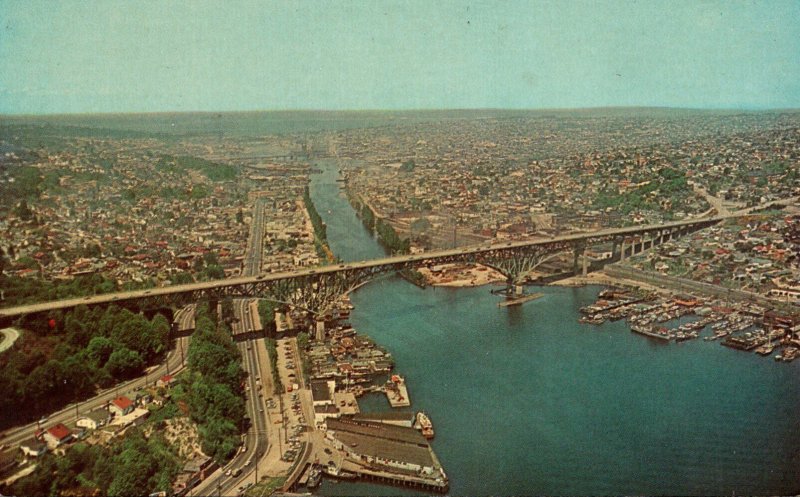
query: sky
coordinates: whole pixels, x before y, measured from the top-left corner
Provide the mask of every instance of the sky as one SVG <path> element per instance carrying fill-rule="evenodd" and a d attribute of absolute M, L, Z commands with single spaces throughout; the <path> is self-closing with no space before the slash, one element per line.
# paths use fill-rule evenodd
<path fill-rule="evenodd" d="M 517 109 L 643 106 L 755 109 L 800 107 L 800 0 L 536 1 L 363 0 L 197 1 L 116 1 L 0 0 L 0 114 L 329 109 L 333 110 L 386 109 L 509 108 Z"/>

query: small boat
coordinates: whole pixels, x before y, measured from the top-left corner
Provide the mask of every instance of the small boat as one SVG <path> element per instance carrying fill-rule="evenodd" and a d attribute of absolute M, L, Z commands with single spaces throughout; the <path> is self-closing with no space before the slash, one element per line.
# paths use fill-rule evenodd
<path fill-rule="evenodd" d="M 434 439 L 434 430 L 430 418 L 423 412 L 421 411 L 416 414 L 416 424 L 418 428 L 426 439 Z"/>
<path fill-rule="evenodd" d="M 311 470 L 306 486 L 309 488 L 313 488 L 317 487 L 320 483 L 322 476 L 322 471 L 315 466 Z"/>

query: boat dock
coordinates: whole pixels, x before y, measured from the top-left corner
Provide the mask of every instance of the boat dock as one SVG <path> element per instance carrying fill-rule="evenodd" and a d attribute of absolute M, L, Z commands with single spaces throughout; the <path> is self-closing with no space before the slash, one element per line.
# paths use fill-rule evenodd
<path fill-rule="evenodd" d="M 408 393 L 408 391 L 403 378 L 398 375 L 392 375 L 391 380 L 387 382 L 384 391 L 391 406 L 394 407 L 407 407 L 411 405 L 411 402 Z"/>
<path fill-rule="evenodd" d="M 421 488 L 427 490 L 444 493 L 449 490 L 449 481 L 443 478 L 423 477 L 411 472 L 402 472 L 398 470 L 388 471 L 382 470 L 374 466 L 363 465 L 351 460 L 348 460 L 343 463 L 342 469 L 347 473 L 353 474 L 365 479 L 397 485 Z"/>
<path fill-rule="evenodd" d="M 417 487 L 438 492 L 446 492 L 449 487 L 449 481 L 440 463 L 428 441 L 413 427 L 394 425 L 343 417 L 339 419 L 330 418 L 326 420 L 327 429 L 324 437 L 343 456 L 339 463 L 327 464 L 326 473 L 336 477 L 359 477 L 399 485 Z"/>
<path fill-rule="evenodd" d="M 526 302 L 538 299 L 545 295 L 542 293 L 534 293 L 532 294 L 528 294 L 522 295 L 518 297 L 509 298 L 505 300 L 498 303 L 498 307 L 506 307 L 511 306 L 520 305 Z"/>

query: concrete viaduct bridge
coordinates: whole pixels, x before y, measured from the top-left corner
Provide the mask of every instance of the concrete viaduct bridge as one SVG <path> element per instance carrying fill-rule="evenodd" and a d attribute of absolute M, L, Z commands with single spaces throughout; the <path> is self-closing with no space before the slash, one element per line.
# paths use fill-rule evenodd
<path fill-rule="evenodd" d="M 496 269 L 506 277 L 509 288 L 518 288 L 529 273 L 556 254 L 571 251 L 574 255 L 573 271 L 588 272 L 587 249 L 592 245 L 612 243 L 612 260 L 625 258 L 669 240 L 689 234 L 733 217 L 741 217 L 744 213 L 661 224 L 609 229 L 588 233 L 566 235 L 532 241 L 522 241 L 457 248 L 413 255 L 403 255 L 352 263 L 345 263 L 295 271 L 247 276 L 142 290 L 121 292 L 39 303 L 0 309 L 0 324 L 4 324 L 26 315 L 73 308 L 80 305 L 95 306 L 118 305 L 136 307 L 140 309 L 177 308 L 200 301 L 218 301 L 228 298 L 263 298 L 297 307 L 315 314 L 324 314 L 340 296 L 375 277 L 386 273 L 450 263 L 477 263 Z M 582 268 L 578 265 L 582 258 Z"/>

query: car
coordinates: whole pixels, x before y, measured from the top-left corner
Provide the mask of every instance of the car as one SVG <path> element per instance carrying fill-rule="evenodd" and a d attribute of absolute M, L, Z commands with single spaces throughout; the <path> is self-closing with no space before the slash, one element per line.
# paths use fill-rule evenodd
<path fill-rule="evenodd" d="M 262 407 L 259 407 L 259 412 L 262 413 L 264 412 Z"/>
<path fill-rule="evenodd" d="M 232 474 L 233 477 L 236 477 L 240 475 L 242 471 L 241 468 L 238 468 L 234 470 Z"/>
<path fill-rule="evenodd" d="M 241 449 L 242 454 L 243 453 L 247 451 L 247 446 L 245 445 L 243 445 Z"/>
<path fill-rule="evenodd" d="M 144 294 L 147 295 L 151 294 L 151 290 L 148 290 L 144 291 Z"/>
<path fill-rule="evenodd" d="M 229 469 L 225 472 L 225 476 L 230 476 L 232 475 L 232 471 L 233 470 Z"/>
<path fill-rule="evenodd" d="M 86 296 L 85 298 L 84 296 L 84 300 L 88 301 L 89 300 L 93 297 L 89 296 Z"/>

